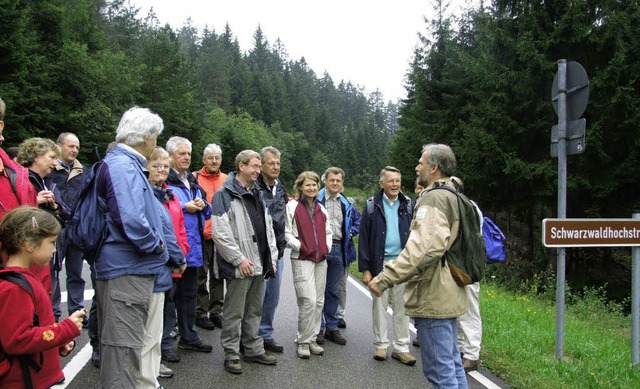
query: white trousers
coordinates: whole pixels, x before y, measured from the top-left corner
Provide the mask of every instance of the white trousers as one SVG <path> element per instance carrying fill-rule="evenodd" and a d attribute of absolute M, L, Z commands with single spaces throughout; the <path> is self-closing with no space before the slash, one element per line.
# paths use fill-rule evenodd
<path fill-rule="evenodd" d="M 480 304 L 479 300 L 480 288 L 479 282 L 465 286 L 469 299 L 469 308 L 467 312 L 459 317 L 457 321 L 458 325 L 458 337 L 457 342 L 459 351 L 464 354 L 465 358 L 471 360 L 478 360 L 480 355 L 482 336 L 482 321 L 480 311 Z"/>
<path fill-rule="evenodd" d="M 163 318 L 164 302 L 165 292 L 157 293 L 153 292 L 151 297 L 147 320 L 145 326 L 143 338 L 143 345 L 141 355 L 141 362 L 140 373 L 136 385 L 136 389 L 155 389 L 160 386 L 157 379 L 159 372 L 161 360 L 161 342 L 163 330 Z"/>
<path fill-rule="evenodd" d="M 387 307 L 391 304 L 393 311 L 392 319 L 393 339 L 393 346 L 395 351 L 400 352 L 409 352 L 409 317 L 405 315 L 404 306 L 404 297 L 405 283 L 394 286 L 385 290 L 380 298 L 372 294 L 373 300 L 372 307 L 373 329 L 375 338 L 374 345 L 376 349 L 388 348 L 391 344 L 388 338 L 387 321 Z"/>
<path fill-rule="evenodd" d="M 316 262 L 305 260 L 291 259 L 294 286 L 299 310 L 297 336 L 296 340 L 298 344 L 302 344 L 309 343 L 316 340 L 316 336 L 320 331 L 326 284 L 327 268 L 327 264 L 326 260 Z"/>

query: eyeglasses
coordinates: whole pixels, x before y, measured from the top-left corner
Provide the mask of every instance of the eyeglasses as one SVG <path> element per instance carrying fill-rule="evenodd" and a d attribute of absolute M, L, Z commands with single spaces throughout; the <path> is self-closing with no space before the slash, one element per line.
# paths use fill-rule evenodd
<path fill-rule="evenodd" d="M 209 161 L 221 160 L 221 157 L 219 156 L 208 156 L 204 158 Z"/>
<path fill-rule="evenodd" d="M 270 167 L 281 167 L 281 163 L 279 162 L 270 162 L 266 164 Z"/>
<path fill-rule="evenodd" d="M 157 170 L 169 170 L 170 168 L 170 166 L 165 164 L 156 163 L 152 165 L 151 166 L 151 167 Z"/>

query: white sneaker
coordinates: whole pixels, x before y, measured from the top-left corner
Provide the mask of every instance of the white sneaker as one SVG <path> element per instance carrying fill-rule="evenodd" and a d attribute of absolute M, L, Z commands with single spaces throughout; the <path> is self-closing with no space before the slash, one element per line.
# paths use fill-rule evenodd
<path fill-rule="evenodd" d="M 324 349 L 315 342 L 311 342 L 309 345 L 309 350 L 311 354 L 318 355 L 323 355 L 324 353 Z"/>
<path fill-rule="evenodd" d="M 159 372 L 159 377 L 162 378 L 172 378 L 174 374 L 174 371 L 163 364 L 161 362 Z"/>
<path fill-rule="evenodd" d="M 303 359 L 309 359 L 310 357 L 310 347 L 308 343 L 302 343 L 304 344 L 299 344 L 297 347 L 297 356 Z"/>

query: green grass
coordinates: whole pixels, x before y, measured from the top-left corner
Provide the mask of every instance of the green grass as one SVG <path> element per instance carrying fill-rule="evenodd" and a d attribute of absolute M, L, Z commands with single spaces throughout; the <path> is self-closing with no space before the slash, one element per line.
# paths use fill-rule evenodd
<path fill-rule="evenodd" d="M 640 388 L 640 370 L 631 365 L 630 330 L 630 317 L 610 312 L 601 303 L 600 299 L 589 296 L 566 309 L 565 322 L 564 357 L 561 361 L 555 358 L 556 311 L 555 304 L 524 295 L 520 295 L 501 289 L 497 284 L 489 282 L 481 286 L 481 309 L 483 320 L 483 341 L 481 358 L 484 365 L 515 388 Z"/>

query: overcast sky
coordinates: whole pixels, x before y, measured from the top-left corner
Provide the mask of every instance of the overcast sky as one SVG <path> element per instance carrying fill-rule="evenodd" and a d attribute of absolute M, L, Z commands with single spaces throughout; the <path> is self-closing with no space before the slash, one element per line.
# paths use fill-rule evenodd
<path fill-rule="evenodd" d="M 177 31 L 189 17 L 200 30 L 206 25 L 220 35 L 227 22 L 240 44 L 241 50 L 246 51 L 252 48 L 254 31 L 260 25 L 264 35 L 271 45 L 280 38 L 292 61 L 303 57 L 319 78 L 327 70 L 336 85 L 343 79 L 365 88 L 365 93 L 371 93 L 377 88 L 384 94 L 385 100 L 394 100 L 406 97 L 403 81 L 418 41 L 418 32 L 425 33 L 426 29 L 425 17 L 430 20 L 435 15 L 431 0 L 325 0 L 319 1 L 289 0 L 131 0 L 140 10 L 140 16 L 145 16 L 152 6 L 160 22 L 169 23 Z M 453 0 L 457 3 L 464 3 L 464 0 Z"/>

